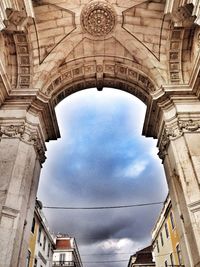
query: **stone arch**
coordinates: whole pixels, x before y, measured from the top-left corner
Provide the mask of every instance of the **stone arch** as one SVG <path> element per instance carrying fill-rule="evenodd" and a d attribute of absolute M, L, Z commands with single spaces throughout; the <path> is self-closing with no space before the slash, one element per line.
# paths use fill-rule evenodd
<path fill-rule="evenodd" d="M 141 99 L 148 106 L 143 133 L 147 136 L 158 138 L 159 153 L 164 165 L 180 231 L 185 257 L 185 266 L 194 267 L 200 266 L 200 192 L 199 188 L 200 180 L 199 168 L 200 150 L 200 116 L 199 85 L 200 81 L 199 70 L 200 47 L 199 42 L 200 37 L 199 26 L 200 22 L 199 1 L 181 0 L 97 0 L 98 8 L 103 8 L 101 3 L 110 4 L 118 17 L 112 25 L 104 12 L 110 30 L 103 29 L 103 35 L 97 36 L 87 27 L 82 27 L 80 17 L 82 8 L 87 4 L 90 10 L 92 1 L 46 1 L 24 0 L 2 0 L 0 11 L 0 30 L 3 30 L 1 47 L 0 82 L 0 163 L 1 182 L 6 189 L 0 194 L 0 266 L 16 266 L 17 260 L 20 266 L 25 266 L 27 236 L 33 209 L 40 169 L 45 158 L 45 141 L 59 138 L 59 132 L 54 107 L 65 97 L 84 88 L 97 87 L 99 91 L 106 86 L 126 91 Z M 184 195 L 184 202 L 176 193 L 177 184 L 174 179 L 179 179 L 181 186 L 180 193 Z M 10 246 L 5 245 L 5 240 L 10 240 Z"/>
<path fill-rule="evenodd" d="M 66 97 L 71 94 L 84 89 L 95 87 L 99 90 L 101 90 L 105 87 L 110 87 L 122 90 L 128 92 L 133 95 L 137 97 L 142 101 L 148 106 L 152 100 L 152 96 L 159 88 L 155 81 L 151 78 L 143 71 L 141 69 L 137 68 L 137 64 L 128 60 L 126 60 L 119 58 L 106 57 L 105 59 L 96 57 L 97 58 L 89 57 L 91 58 L 86 58 L 72 61 L 61 66 L 60 67 L 57 74 L 53 75 L 42 89 L 41 94 L 48 98 L 54 106 L 55 106 Z"/>

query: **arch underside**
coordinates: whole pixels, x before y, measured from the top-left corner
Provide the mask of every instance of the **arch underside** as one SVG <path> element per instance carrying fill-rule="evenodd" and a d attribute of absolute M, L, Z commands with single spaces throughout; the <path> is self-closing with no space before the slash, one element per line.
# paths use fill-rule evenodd
<path fill-rule="evenodd" d="M 102 59 L 89 57 L 84 59 L 74 60 L 63 65 L 59 68 L 58 74 L 51 77 L 52 82 L 45 85 L 42 90 L 42 94 L 51 99 L 53 106 L 55 106 L 66 97 L 71 94 L 84 89 L 96 87 L 99 91 L 103 89 L 103 87 L 109 87 L 119 89 L 128 92 L 137 97 L 147 105 L 152 97 L 151 98 L 151 94 L 156 91 L 157 86 L 154 83 L 146 74 L 137 68 L 137 64 L 127 59 L 125 60 L 119 57 L 111 58 L 113 57 L 101 58 Z"/>

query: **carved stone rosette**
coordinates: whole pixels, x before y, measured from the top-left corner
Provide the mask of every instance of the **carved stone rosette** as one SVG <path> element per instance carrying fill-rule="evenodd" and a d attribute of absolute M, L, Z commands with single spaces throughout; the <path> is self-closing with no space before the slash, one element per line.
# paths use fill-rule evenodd
<path fill-rule="evenodd" d="M 84 30 L 90 34 L 96 37 L 103 37 L 110 33 L 113 29 L 115 25 L 116 21 L 116 15 L 114 10 L 112 6 L 106 2 L 98 1 L 93 1 L 86 5 L 82 11 L 81 16 L 81 23 Z"/>

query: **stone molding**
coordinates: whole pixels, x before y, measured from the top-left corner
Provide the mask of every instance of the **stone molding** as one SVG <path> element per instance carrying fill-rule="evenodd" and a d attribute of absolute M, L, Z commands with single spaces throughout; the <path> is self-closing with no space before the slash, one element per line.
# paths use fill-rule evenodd
<path fill-rule="evenodd" d="M 18 138 L 22 141 L 30 145 L 33 145 L 37 154 L 38 157 L 41 164 L 44 163 L 46 158 L 45 153 L 46 149 L 45 144 L 41 139 L 41 137 L 37 129 L 34 129 L 31 127 L 26 123 L 22 123 L 20 124 L 5 124 L 0 126 L 0 142 L 1 140 L 1 139 L 10 138 Z"/>
<path fill-rule="evenodd" d="M 31 83 L 31 64 L 30 53 L 29 44 L 26 33 L 21 33 L 23 32 L 14 34 L 14 40 L 16 48 L 17 60 L 18 75 L 17 76 L 17 85 L 16 83 L 17 88 L 23 88 L 21 89 L 29 88 Z"/>
<path fill-rule="evenodd" d="M 170 143 L 170 141 L 174 140 L 182 136 L 183 136 L 184 133 L 188 133 L 197 132 L 200 128 L 200 120 L 191 120 L 193 119 L 186 120 L 182 120 L 178 119 L 176 122 L 170 125 L 165 126 L 165 127 L 161 136 L 158 143 L 159 151 L 158 155 L 163 161 L 167 154 L 167 150 Z"/>
<path fill-rule="evenodd" d="M 52 95 L 57 95 L 62 93 L 64 86 L 66 92 L 64 97 L 85 88 L 97 87 L 98 90 L 102 90 L 103 87 L 112 87 L 120 89 L 126 91 L 135 93 L 134 87 L 137 88 L 137 91 L 141 91 L 139 95 L 136 92 L 136 96 L 140 98 L 143 102 L 147 104 L 148 99 L 148 95 L 156 91 L 156 87 L 150 79 L 146 75 L 135 68 L 126 65 L 121 63 L 111 63 L 110 61 L 102 60 L 104 62 L 100 63 L 100 60 L 96 59 L 94 62 L 86 63 L 80 63 L 63 66 L 62 67 L 59 72 L 61 74 L 58 76 L 52 77 L 52 82 L 43 87 L 42 93 L 48 97 L 52 97 Z M 125 82 L 126 86 L 122 84 Z M 57 103 L 60 101 L 56 101 Z"/>
<path fill-rule="evenodd" d="M 8 217 L 12 219 L 14 219 L 18 216 L 19 212 L 20 211 L 6 206 L 3 206 L 2 209 L 2 215 L 6 217 Z"/>
<path fill-rule="evenodd" d="M 168 58 L 169 70 L 169 78 L 170 82 L 174 84 L 178 84 L 183 82 L 182 67 L 182 49 L 184 33 L 184 29 L 182 28 L 176 29 L 178 28 L 174 28 L 171 32 L 171 35 L 169 45 L 169 54 Z"/>
<path fill-rule="evenodd" d="M 199 212 L 200 210 L 200 200 L 195 202 L 194 202 L 188 205 L 189 208 L 191 212 L 196 213 L 194 212 Z"/>

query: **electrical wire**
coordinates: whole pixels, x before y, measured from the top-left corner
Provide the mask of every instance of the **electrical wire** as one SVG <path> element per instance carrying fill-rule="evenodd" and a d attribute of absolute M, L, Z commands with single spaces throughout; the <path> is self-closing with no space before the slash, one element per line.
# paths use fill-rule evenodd
<path fill-rule="evenodd" d="M 81 263 L 88 263 L 86 264 L 90 263 L 94 263 L 92 264 L 97 263 L 116 263 L 123 262 L 127 262 L 130 260 L 128 259 L 126 260 L 117 260 L 103 261 L 85 261 Z"/>
<path fill-rule="evenodd" d="M 87 256 L 85 257 L 90 256 L 103 256 L 118 255 L 131 255 L 132 253 L 133 252 L 122 253 L 118 252 L 120 253 L 97 253 L 91 254 L 93 253 L 89 254 L 81 254 L 81 257 L 85 256 L 83 257 Z"/>
<path fill-rule="evenodd" d="M 138 207 L 151 206 L 155 205 L 159 205 L 163 204 L 163 201 L 161 202 L 144 203 L 136 204 L 124 205 L 110 206 L 106 206 L 88 207 L 79 207 L 61 206 L 43 206 L 44 209 L 64 210 L 97 210 L 114 209 L 131 208 Z"/>

